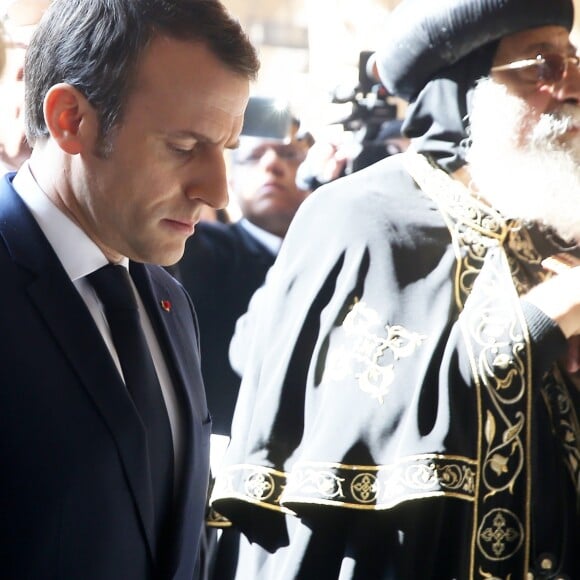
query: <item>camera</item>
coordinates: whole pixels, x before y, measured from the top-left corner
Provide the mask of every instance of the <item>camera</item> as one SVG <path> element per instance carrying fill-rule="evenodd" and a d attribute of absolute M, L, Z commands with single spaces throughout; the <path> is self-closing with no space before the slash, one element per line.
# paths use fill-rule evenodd
<path fill-rule="evenodd" d="M 330 124 L 342 125 L 343 129 L 350 134 L 347 145 L 340 147 L 340 161 L 335 164 L 328 162 L 331 169 L 327 170 L 325 160 L 307 159 L 299 169 L 297 179 L 299 187 L 312 190 L 329 181 L 355 172 L 391 155 L 402 152 L 406 147 L 405 140 L 401 135 L 402 120 L 397 118 L 398 107 L 393 98 L 381 82 L 376 71 L 376 60 L 374 51 L 363 51 L 359 53 L 358 80 L 356 86 L 345 91 L 343 87 L 337 87 L 331 94 L 331 104 L 351 104 L 350 114 Z M 335 173 L 333 165 L 340 166 Z"/>
<path fill-rule="evenodd" d="M 397 115 L 397 105 L 390 101 L 390 94 L 380 81 L 376 72 L 375 53 L 371 51 L 363 51 L 359 53 L 358 84 L 345 96 L 340 95 L 335 91 L 332 97 L 332 103 L 346 104 L 344 103 L 352 103 L 352 111 L 347 117 L 339 121 L 347 131 L 358 132 L 360 143 L 372 142 L 377 138 L 384 123 L 396 119 Z"/>

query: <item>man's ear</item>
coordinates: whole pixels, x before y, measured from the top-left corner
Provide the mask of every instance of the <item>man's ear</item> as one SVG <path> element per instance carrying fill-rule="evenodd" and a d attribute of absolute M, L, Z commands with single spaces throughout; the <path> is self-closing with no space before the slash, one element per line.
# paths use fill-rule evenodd
<path fill-rule="evenodd" d="M 62 150 L 71 155 L 75 155 L 85 151 L 88 147 L 92 149 L 97 135 L 96 131 L 97 123 L 96 112 L 83 95 L 74 87 L 65 83 L 60 83 L 51 87 L 44 98 L 44 113 L 46 124 L 52 138 Z"/>

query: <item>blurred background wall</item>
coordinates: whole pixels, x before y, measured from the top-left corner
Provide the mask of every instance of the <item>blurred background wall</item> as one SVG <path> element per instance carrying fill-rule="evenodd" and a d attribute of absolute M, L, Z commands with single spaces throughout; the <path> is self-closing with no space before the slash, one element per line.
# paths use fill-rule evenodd
<path fill-rule="evenodd" d="M 259 80 L 254 87 L 254 92 L 288 99 L 303 122 L 311 128 L 321 127 L 342 116 L 347 106 L 330 106 L 333 91 L 346 91 L 357 84 L 359 52 L 365 50 L 373 50 L 388 11 L 398 2 L 394 0 L 264 0 L 260 2 L 249 2 L 245 0 L 224 0 L 231 13 L 241 21 L 259 51 L 262 63 Z"/>
<path fill-rule="evenodd" d="M 357 85 L 359 57 L 360 51 L 371 51 L 376 48 L 390 10 L 398 4 L 399 0 L 263 0 L 259 3 L 246 0 L 223 0 L 231 13 L 241 21 L 259 51 L 262 62 L 260 77 L 254 88 L 255 92 L 289 99 L 296 112 L 310 129 L 317 131 L 343 116 L 348 110 L 348 105 L 331 105 L 332 94 L 338 92 L 343 94 Z M 576 14 L 580 16 L 580 0 L 575 0 Z"/>

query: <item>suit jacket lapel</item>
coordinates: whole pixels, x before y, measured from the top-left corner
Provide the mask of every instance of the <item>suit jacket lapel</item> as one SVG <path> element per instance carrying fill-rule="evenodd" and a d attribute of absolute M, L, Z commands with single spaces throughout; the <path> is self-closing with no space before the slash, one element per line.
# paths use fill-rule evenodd
<path fill-rule="evenodd" d="M 145 432 L 106 346 L 86 306 L 36 222 L 22 201 L 5 180 L 0 186 L 0 234 L 4 239 L 15 262 L 27 271 L 26 290 L 74 369 L 90 398 L 107 424 L 117 446 L 129 485 L 134 495 L 143 526 L 152 554 L 155 553 L 154 546 L 152 494 L 146 450 Z"/>
<path fill-rule="evenodd" d="M 198 346 L 195 342 L 197 338 L 191 331 L 191 319 L 194 315 L 190 303 L 183 290 L 173 285 L 165 284 L 162 276 L 151 276 L 149 268 L 142 264 L 130 263 L 131 273 L 154 327 L 166 358 L 180 405 L 180 410 L 183 423 L 182 435 L 183 439 L 183 464 L 181 481 L 176 490 L 175 523 L 169 559 L 170 568 L 167 572 L 170 577 L 180 560 L 182 552 L 189 549 L 186 543 L 192 532 L 187 528 L 192 520 L 193 510 L 200 507 L 195 504 L 199 497 L 199 491 L 204 485 L 202 473 L 207 473 L 206 461 L 208 458 L 202 447 L 200 426 L 208 424 L 208 417 L 199 415 L 208 409 L 204 396 L 203 382 L 201 376 Z M 191 318 L 187 313 L 187 308 L 191 308 Z"/>

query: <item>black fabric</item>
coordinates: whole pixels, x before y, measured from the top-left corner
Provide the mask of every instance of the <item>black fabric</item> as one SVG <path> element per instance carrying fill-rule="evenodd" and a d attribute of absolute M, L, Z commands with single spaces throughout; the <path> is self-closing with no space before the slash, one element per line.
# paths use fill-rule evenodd
<path fill-rule="evenodd" d="M 409 105 L 402 130 L 405 135 L 412 139 L 414 151 L 427 154 L 441 167 L 451 173 L 466 163 L 465 158 L 469 147 L 468 138 L 468 125 L 472 94 L 478 80 L 488 74 L 497 45 L 495 42 L 479 49 L 451 67 L 440 72 L 435 79 L 431 80 L 419 94 L 414 102 Z"/>
<path fill-rule="evenodd" d="M 122 266 L 110 264 L 90 274 L 88 278 L 103 304 L 115 347 L 118 354 L 126 385 L 146 429 L 155 509 L 155 516 L 158 540 L 166 536 L 171 510 L 173 490 L 173 447 L 170 423 L 158 378 L 140 321 L 138 307 L 127 269 Z M 162 542 L 157 545 L 161 548 Z"/>

